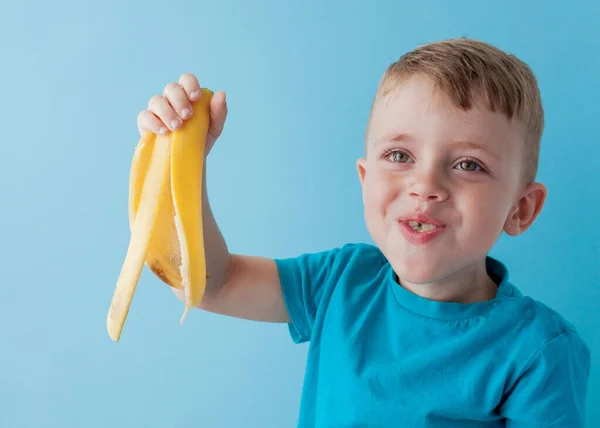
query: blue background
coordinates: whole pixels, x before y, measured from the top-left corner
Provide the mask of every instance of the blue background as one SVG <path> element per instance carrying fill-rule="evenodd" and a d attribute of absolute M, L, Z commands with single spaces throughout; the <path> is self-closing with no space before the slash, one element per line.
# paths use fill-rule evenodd
<path fill-rule="evenodd" d="M 279 257 L 324 249 L 351 241 L 371 242 L 363 223 L 360 189 L 354 162 L 362 154 L 364 125 L 378 80 L 387 65 L 418 44 L 463 35 L 483 39 L 520 56 L 532 66 L 542 89 L 547 118 L 538 178 L 550 188 L 547 203 L 539 219 L 527 233 L 517 238 L 503 236 L 491 253 L 507 263 L 513 280 L 522 290 L 558 310 L 576 325 L 593 353 L 588 400 L 588 428 L 600 425 L 600 356 L 600 261 L 598 221 L 600 149 L 598 134 L 600 83 L 599 2 L 492 2 L 220 1 L 41 2 L 9 0 L 0 6 L 2 104 L 0 246 L 2 273 L 0 296 L 0 427 L 290 427 L 296 424 L 307 346 L 291 344 L 285 325 L 262 324 L 195 311 L 180 325 L 183 304 L 146 269 L 143 274 L 120 343 L 109 341 L 104 321 L 129 240 L 127 201 L 129 166 L 137 139 L 136 116 L 153 94 L 188 70 L 198 75 L 203 86 L 227 92 L 230 111 L 225 130 L 208 160 L 209 197 L 217 220 L 232 252 Z"/>

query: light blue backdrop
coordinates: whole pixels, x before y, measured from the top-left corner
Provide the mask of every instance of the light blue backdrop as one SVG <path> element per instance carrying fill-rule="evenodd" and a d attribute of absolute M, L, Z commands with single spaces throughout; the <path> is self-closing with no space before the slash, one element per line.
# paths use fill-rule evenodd
<path fill-rule="evenodd" d="M 370 103 L 380 76 L 389 63 L 417 44 L 460 35 L 481 38 L 519 55 L 531 65 L 539 79 L 548 116 L 538 178 L 549 186 L 548 204 L 532 229 L 519 238 L 503 237 L 492 252 L 509 266 L 513 280 L 522 290 L 552 306 L 573 322 L 591 348 L 593 365 L 588 398 L 588 427 L 600 427 L 600 400 L 599 231 L 597 226 L 599 201 L 600 35 L 598 2 L 511 2 L 203 1 L 102 1 L 86 2 L 9 0 L 0 6 L 1 69 L 1 176 L 2 278 L 0 290 L 0 426 L 8 428 L 127 427 L 290 427 L 296 423 L 307 345 L 293 346 L 283 325 L 265 325 L 193 311 L 181 327 L 182 303 L 148 271 L 143 273 L 120 344 L 111 343 L 105 329 L 106 314 L 128 243 L 127 188 L 130 162 L 137 139 L 136 116 L 150 97 L 187 70 L 196 73 L 204 86 L 228 92 L 230 112 L 226 128 L 208 161 L 209 198 L 231 251 L 276 257 L 324 249 L 351 241 L 371 242 L 364 226 L 355 159 L 362 154 L 362 136 Z"/>

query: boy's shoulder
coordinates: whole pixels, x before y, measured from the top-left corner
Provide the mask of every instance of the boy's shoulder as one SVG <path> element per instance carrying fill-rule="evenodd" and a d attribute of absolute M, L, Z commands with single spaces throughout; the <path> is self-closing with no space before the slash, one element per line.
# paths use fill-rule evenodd
<path fill-rule="evenodd" d="M 504 291 L 497 297 L 503 300 L 505 307 L 509 312 L 521 315 L 523 319 L 529 326 L 527 332 L 531 335 L 533 340 L 537 335 L 541 338 L 553 338 L 565 332 L 577 332 L 575 325 L 557 310 L 546 303 L 530 295 L 523 293 L 521 289 L 513 283 L 510 277 L 508 268 L 500 261 L 494 258 L 489 257 L 496 266 L 501 266 L 498 270 L 503 274 L 502 283 L 500 287 Z"/>
<path fill-rule="evenodd" d="M 559 366 L 565 369 L 573 364 L 584 368 L 589 367 L 590 351 L 573 322 L 557 310 L 546 303 L 522 292 L 508 279 L 508 271 L 505 267 L 505 290 L 511 290 L 496 298 L 501 302 L 493 312 L 493 318 L 497 328 L 501 329 L 507 345 L 512 346 L 522 371 L 538 367 L 534 370 L 557 370 Z"/>
<path fill-rule="evenodd" d="M 360 283 L 371 282 L 388 262 L 383 253 L 378 247 L 372 244 L 360 242 L 348 242 L 330 251 L 335 252 L 334 262 L 332 267 L 334 276 L 343 282 L 350 282 L 356 285 Z"/>
<path fill-rule="evenodd" d="M 371 244 L 360 242 L 349 242 L 318 252 L 308 252 L 301 255 L 298 259 L 301 260 L 313 261 L 316 263 L 325 263 L 331 274 L 335 276 L 350 272 L 362 271 L 366 273 L 374 273 L 380 270 L 388 262 L 380 249 L 376 246 Z"/>
<path fill-rule="evenodd" d="M 576 327 L 569 319 L 558 311 L 547 304 L 530 296 L 523 295 L 515 288 L 515 295 L 510 298 L 508 304 L 512 306 L 514 311 L 522 316 L 522 322 L 516 326 L 520 329 L 521 343 L 528 343 L 532 346 L 540 350 L 545 347 L 551 342 L 555 340 L 564 340 L 579 343 L 584 350 L 587 348 Z"/>
<path fill-rule="evenodd" d="M 546 335 L 559 334 L 568 331 L 577 331 L 575 325 L 555 309 L 546 304 L 541 301 L 529 296 L 524 296 L 524 301 L 531 307 L 532 311 L 529 315 L 539 322 L 539 327 Z"/>
<path fill-rule="evenodd" d="M 376 261 L 381 265 L 388 263 L 382 251 L 375 245 L 362 242 L 348 242 L 337 248 L 337 250 L 341 259 L 346 261 L 351 260 L 358 264 L 362 262 L 365 263 Z"/>

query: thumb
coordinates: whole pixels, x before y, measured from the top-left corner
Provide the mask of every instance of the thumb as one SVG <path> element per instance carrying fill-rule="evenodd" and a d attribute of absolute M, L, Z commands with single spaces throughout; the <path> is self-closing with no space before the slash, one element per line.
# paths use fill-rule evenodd
<path fill-rule="evenodd" d="M 210 123 L 208 131 L 209 135 L 213 141 L 217 139 L 221 134 L 223 130 L 228 111 L 227 106 L 225 93 L 221 91 L 214 94 L 211 100 L 210 107 Z"/>

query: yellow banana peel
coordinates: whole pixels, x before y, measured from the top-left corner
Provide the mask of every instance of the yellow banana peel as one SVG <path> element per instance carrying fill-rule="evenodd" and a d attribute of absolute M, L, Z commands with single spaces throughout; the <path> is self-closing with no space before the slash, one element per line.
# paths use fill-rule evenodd
<path fill-rule="evenodd" d="M 206 137 L 210 121 L 210 102 L 214 92 L 203 88 L 200 99 L 192 104 L 193 116 L 184 122 L 182 127 L 164 136 L 146 131 L 139 140 L 134 153 L 130 170 L 128 207 L 130 231 L 130 241 L 107 316 L 107 330 L 112 341 L 119 341 L 144 264 L 161 280 L 172 287 L 185 290 L 185 310 L 180 320 L 182 324 L 190 309 L 199 304 L 204 295 L 207 277 L 203 230 L 202 203 L 202 182 L 205 154 Z"/>

